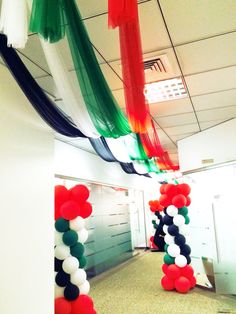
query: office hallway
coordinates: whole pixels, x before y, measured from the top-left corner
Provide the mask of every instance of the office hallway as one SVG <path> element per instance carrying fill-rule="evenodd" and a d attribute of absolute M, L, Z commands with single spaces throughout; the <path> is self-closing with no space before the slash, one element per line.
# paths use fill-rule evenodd
<path fill-rule="evenodd" d="M 147 252 L 136 257 L 122 265 L 101 275 L 94 278 L 90 281 L 91 287 L 90 295 L 94 300 L 96 310 L 98 314 L 165 314 L 195 314 L 236 313 L 236 297 L 232 297 L 220 296 L 212 292 L 209 292 L 196 287 L 195 289 L 186 294 L 180 294 L 175 292 L 168 292 L 161 289 L 160 282 L 162 275 L 161 267 L 163 254 L 159 253 Z"/>

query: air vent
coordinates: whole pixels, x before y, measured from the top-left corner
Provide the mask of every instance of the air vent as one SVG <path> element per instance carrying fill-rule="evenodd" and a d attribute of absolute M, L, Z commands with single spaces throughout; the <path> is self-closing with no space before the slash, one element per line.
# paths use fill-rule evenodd
<path fill-rule="evenodd" d="M 153 71 L 161 73 L 167 73 L 167 70 L 165 65 L 161 58 L 155 58 L 155 59 L 144 61 L 144 70 L 147 71 Z"/>

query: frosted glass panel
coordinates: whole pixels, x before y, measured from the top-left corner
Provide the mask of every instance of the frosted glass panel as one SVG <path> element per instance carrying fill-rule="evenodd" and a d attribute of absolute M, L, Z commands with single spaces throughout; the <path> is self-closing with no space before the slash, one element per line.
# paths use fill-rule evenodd
<path fill-rule="evenodd" d="M 131 239 L 130 216 L 129 208 L 130 204 L 129 191 L 126 189 L 89 182 L 81 182 L 65 179 L 67 180 L 61 180 L 61 184 L 65 184 L 66 187 L 69 188 L 77 184 L 85 184 L 90 190 L 89 202 L 91 202 L 93 209 L 92 215 L 86 219 L 86 228 L 90 234 L 85 244 L 85 254 L 87 261 L 86 270 L 89 277 L 94 276 L 123 261 L 133 256 Z M 60 184 L 58 180 L 57 178 L 57 184 Z"/>

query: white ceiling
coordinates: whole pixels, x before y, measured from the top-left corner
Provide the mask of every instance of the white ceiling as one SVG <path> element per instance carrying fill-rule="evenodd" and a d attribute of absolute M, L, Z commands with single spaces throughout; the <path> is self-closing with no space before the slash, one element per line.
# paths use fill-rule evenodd
<path fill-rule="evenodd" d="M 144 0 L 139 2 L 139 11 L 143 53 L 144 60 L 157 57 L 163 55 L 167 56 L 171 70 L 164 74 L 146 75 L 146 81 L 151 82 L 181 76 L 185 82 L 188 90 L 188 97 L 183 99 L 167 101 L 150 105 L 151 113 L 155 121 L 161 142 L 170 153 L 171 159 L 178 161 L 176 141 L 213 126 L 236 116 L 236 0 Z M 104 75 L 108 82 L 111 89 L 121 108 L 125 107 L 121 72 L 118 30 L 108 29 L 107 14 L 107 0 L 77 0 L 78 4 L 92 43 L 97 50 L 96 54 Z M 63 103 L 60 99 L 60 93 L 56 89 L 36 34 L 31 34 L 26 48 L 20 51 L 20 55 L 40 85 L 57 100 L 57 104 L 63 107 Z M 76 80 L 70 53 L 66 41 L 63 41 L 63 52 L 68 69 L 71 70 L 71 74 Z M 90 145 L 87 140 L 62 138 L 66 141 L 90 151 Z"/>

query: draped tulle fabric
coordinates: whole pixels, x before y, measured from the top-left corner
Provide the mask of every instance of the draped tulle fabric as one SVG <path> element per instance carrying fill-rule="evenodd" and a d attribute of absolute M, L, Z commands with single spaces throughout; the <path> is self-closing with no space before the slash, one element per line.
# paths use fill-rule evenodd
<path fill-rule="evenodd" d="M 144 67 L 142 57 L 141 39 L 139 26 L 138 9 L 137 0 L 125 0 L 121 1 L 113 0 L 109 0 L 109 25 L 113 27 L 119 26 L 120 44 L 122 67 L 126 108 L 126 112 L 133 132 L 138 133 L 144 133 L 148 131 L 151 126 L 151 122 L 149 106 L 145 99 L 144 92 L 145 81 L 144 74 Z"/>
<path fill-rule="evenodd" d="M 14 49 L 7 47 L 7 41 L 6 36 L 0 34 L 0 54 L 20 87 L 31 104 L 46 123 L 59 133 L 66 136 L 73 137 L 86 137 L 78 128 L 77 129 L 71 119 L 62 112 L 47 96 L 33 78 L 30 73 L 27 69 Z"/>
<path fill-rule="evenodd" d="M 140 173 L 137 172 L 134 167 L 133 163 L 120 163 L 121 168 L 127 173 L 130 174 L 146 175 L 145 176 L 148 174 L 146 172 Z"/>
<path fill-rule="evenodd" d="M 34 0 L 32 5 L 30 25 L 30 31 L 35 32 L 41 35 L 45 39 L 51 43 L 55 43 L 61 39 L 65 36 L 65 24 L 63 12 L 62 1 L 60 0 Z"/>
<path fill-rule="evenodd" d="M 0 19 L 0 31 L 7 36 L 7 45 L 16 48 L 24 48 L 28 38 L 28 26 L 27 5 L 26 0 L 2 0 L 1 12 Z"/>
<path fill-rule="evenodd" d="M 89 138 L 89 140 L 93 148 L 98 155 L 104 160 L 108 162 L 117 162 L 117 159 L 115 158 L 107 145 L 107 144 L 104 138 L 102 137 L 100 138 Z"/>
<path fill-rule="evenodd" d="M 77 7 L 75 0 L 68 1 L 66 0 L 62 0 L 64 7 L 64 12 L 67 26 L 66 31 L 72 55 L 73 62 L 84 100 L 92 120 L 98 132 L 105 137 L 112 137 L 116 138 L 123 135 L 129 134 L 131 131 L 126 117 L 116 102 L 101 71 L 86 30 Z"/>
<path fill-rule="evenodd" d="M 145 152 L 141 142 L 140 137 L 138 134 L 134 133 L 131 134 L 124 137 L 125 143 L 126 148 L 131 160 L 144 160 L 148 159 L 148 157 Z"/>
<path fill-rule="evenodd" d="M 116 139 L 110 138 L 106 138 L 105 140 L 110 150 L 117 160 L 124 163 L 130 163 L 131 161 L 131 160 L 126 147 L 125 144 L 125 137 L 121 137 Z"/>
<path fill-rule="evenodd" d="M 73 121 L 77 126 L 86 136 L 91 137 L 99 137 L 99 134 L 95 128 L 91 119 L 89 115 L 85 104 L 81 92 L 79 85 L 75 88 L 71 81 L 71 77 L 64 61 L 63 57 L 61 53 L 62 47 L 60 43 L 50 44 L 42 39 L 41 38 L 41 43 L 47 62 L 56 85 L 58 91 L 63 101 L 65 112 L 71 117 Z"/>
<path fill-rule="evenodd" d="M 156 130 L 154 124 L 152 120 L 151 123 L 151 129 L 147 132 L 139 135 L 143 146 L 146 153 L 149 158 L 155 157 L 159 157 L 163 155 L 164 153 L 164 151 L 162 147 Z"/>

